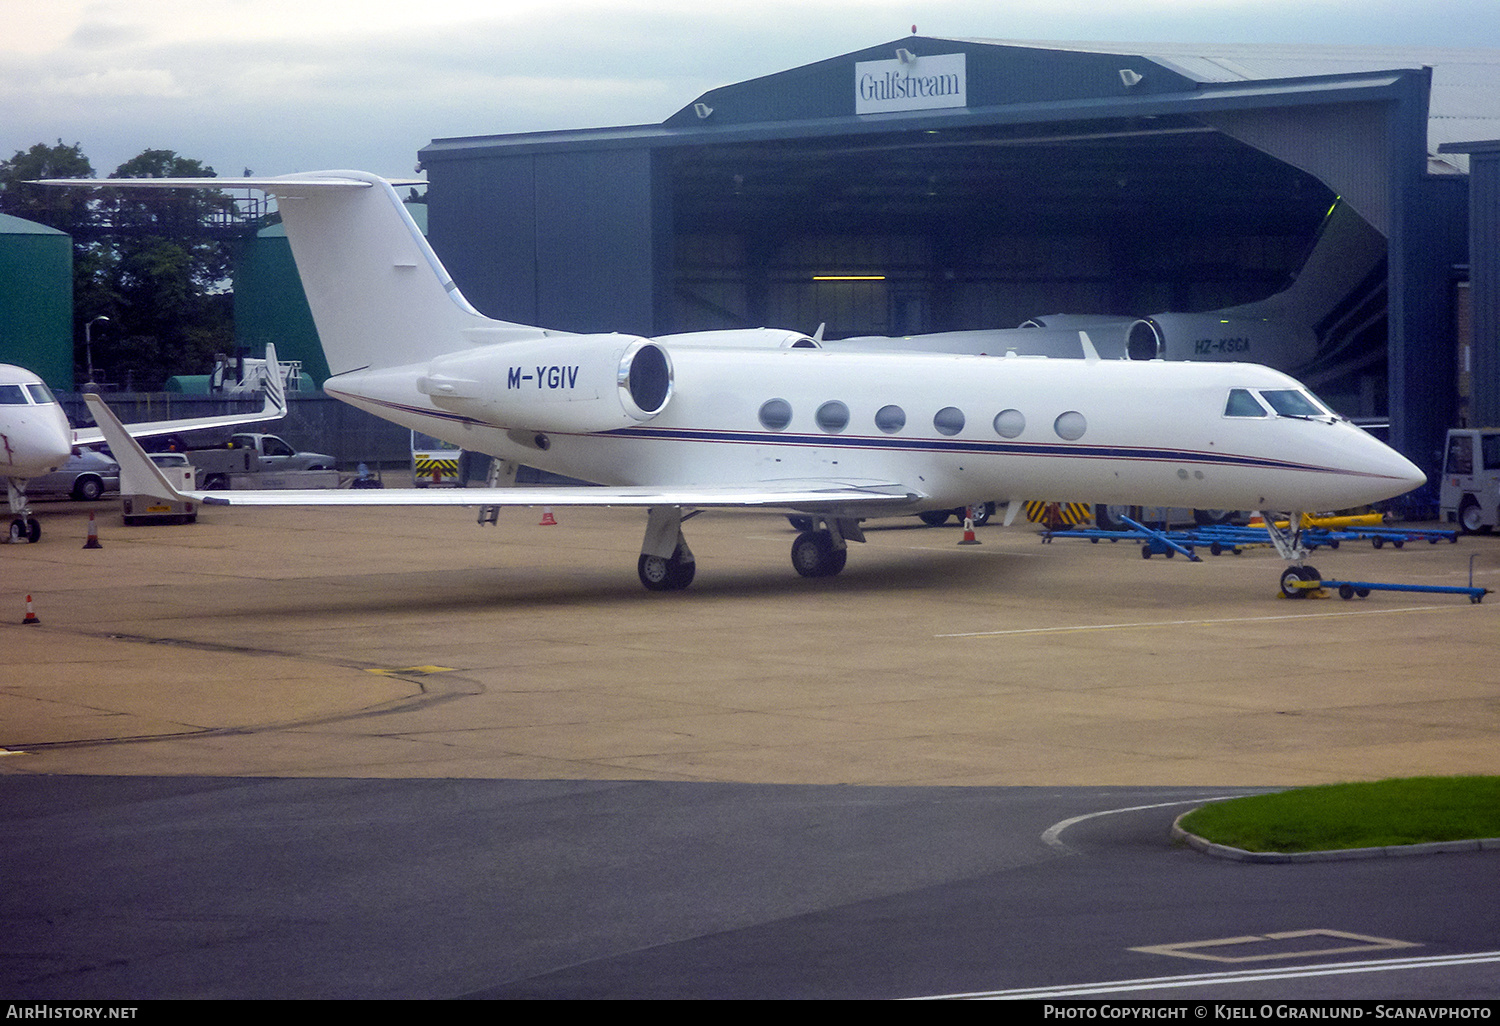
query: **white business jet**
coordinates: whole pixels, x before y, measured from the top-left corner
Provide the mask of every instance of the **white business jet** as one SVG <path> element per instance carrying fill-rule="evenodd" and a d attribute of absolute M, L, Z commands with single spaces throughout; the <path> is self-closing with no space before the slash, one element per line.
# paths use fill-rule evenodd
<path fill-rule="evenodd" d="M 1296 380 L 1262 366 L 1101 360 L 1083 335 L 1086 360 L 838 352 L 786 344 L 787 332 L 695 336 L 686 342 L 618 334 L 570 334 L 487 318 L 469 306 L 407 213 L 391 182 L 363 172 L 334 171 L 274 178 L 109 180 L 110 187 L 260 188 L 276 197 L 331 370 L 325 391 L 361 409 L 468 449 L 600 484 L 596 487 L 179 493 L 129 441 L 97 396 L 87 400 L 135 489 L 209 505 L 586 505 L 643 507 L 648 517 L 637 569 L 646 588 L 672 591 L 690 584 L 696 567 L 681 524 L 697 511 L 718 507 L 756 507 L 800 514 L 813 522 L 792 544 L 793 567 L 807 578 L 837 574 L 866 517 L 954 508 L 978 495 L 1011 502 L 1089 497 L 1120 504 L 1300 511 L 1346 508 L 1391 497 L 1424 483 L 1424 473 L 1399 454 L 1322 406 Z M 1285 552 L 1296 563 L 1305 556 L 1292 527 Z"/>
<path fill-rule="evenodd" d="M 54 395 L 38 375 L 19 366 L 0 364 L 0 476 L 5 478 L 11 515 L 10 540 L 37 542 L 42 530 L 26 499 L 27 480 L 58 470 L 79 446 L 99 444 L 106 439 L 99 429 L 73 429 Z M 228 427 L 279 419 L 287 413 L 284 387 L 279 375 L 268 375 L 265 402 L 259 414 L 233 415 L 130 424 L 125 430 L 132 436 L 147 437 L 217 427 Z M 267 345 L 267 362 L 276 361 L 274 346 Z"/>

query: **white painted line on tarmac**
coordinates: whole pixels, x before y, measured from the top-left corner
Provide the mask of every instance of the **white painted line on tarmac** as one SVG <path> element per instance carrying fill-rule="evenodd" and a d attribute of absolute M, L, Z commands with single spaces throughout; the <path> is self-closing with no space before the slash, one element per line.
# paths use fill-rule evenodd
<path fill-rule="evenodd" d="M 1317 977 L 1324 976 L 1441 967 L 1476 965 L 1500 962 L 1500 951 L 1349 962 L 1138 979 L 1077 984 L 1052 987 L 989 991 L 930 996 L 927 1000 L 940 999 L 1065 999 L 1156 990 Z"/>
<path fill-rule="evenodd" d="M 1148 621 L 1015 629 L 938 634 L 932 637 L 940 639 L 1013 636 L 1149 628 L 1251 623 L 1338 617 L 1347 617 L 1422 612 L 1444 609 L 1456 610 L 1475 607 L 1474 603 L 1466 607 L 1454 604 L 1384 609 L 1362 609 L 1334 612 L 1166 621 Z"/>

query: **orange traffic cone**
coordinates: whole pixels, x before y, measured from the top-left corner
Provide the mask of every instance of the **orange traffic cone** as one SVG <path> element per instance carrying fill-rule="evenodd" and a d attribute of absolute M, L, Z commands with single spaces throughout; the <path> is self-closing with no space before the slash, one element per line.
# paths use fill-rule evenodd
<path fill-rule="evenodd" d="M 90 513 L 89 517 L 86 542 L 83 548 L 88 549 L 101 549 L 102 545 L 99 542 L 95 517 L 94 513 Z"/>
<path fill-rule="evenodd" d="M 40 624 L 40 620 L 35 614 L 32 597 L 29 593 L 26 597 L 26 611 L 22 623 L 23 625 L 34 624 Z"/>
<path fill-rule="evenodd" d="M 977 545 L 981 543 L 976 539 L 972 515 L 972 510 L 965 508 L 964 531 L 963 537 L 958 544 L 963 545 Z"/>
<path fill-rule="evenodd" d="M 557 526 L 558 523 L 549 507 L 544 507 L 544 511 L 539 526 Z"/>

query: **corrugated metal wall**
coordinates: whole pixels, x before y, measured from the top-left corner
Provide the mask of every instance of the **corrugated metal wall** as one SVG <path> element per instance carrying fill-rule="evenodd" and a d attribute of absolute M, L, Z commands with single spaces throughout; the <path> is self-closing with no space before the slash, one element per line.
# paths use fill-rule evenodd
<path fill-rule="evenodd" d="M 1472 151 L 1470 162 L 1470 290 L 1472 325 L 1470 424 L 1474 426 L 1500 426 L 1500 150 Z"/>
<path fill-rule="evenodd" d="M 661 244 L 670 245 L 671 230 L 659 227 L 671 215 L 657 194 L 649 149 L 570 150 L 570 151 L 429 163 L 429 217 L 436 250 L 465 296 L 481 311 L 496 318 L 575 332 L 617 331 L 649 333 L 656 327 Z"/>

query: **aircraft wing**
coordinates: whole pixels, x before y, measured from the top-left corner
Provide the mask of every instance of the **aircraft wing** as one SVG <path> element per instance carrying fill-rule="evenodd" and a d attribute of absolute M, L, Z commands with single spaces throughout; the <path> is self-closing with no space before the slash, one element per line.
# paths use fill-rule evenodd
<path fill-rule="evenodd" d="M 439 489 L 308 489 L 183 492 L 173 486 L 133 439 L 127 426 L 123 425 L 98 395 L 89 394 L 84 397 L 121 467 L 122 489 L 168 500 L 192 501 L 211 506 L 294 506 L 317 505 L 372 506 L 618 506 L 633 507 L 678 506 L 696 508 L 722 507 L 788 509 L 806 512 L 852 511 L 861 515 L 910 509 L 924 497 L 922 493 L 895 482 L 819 480 L 768 481 L 746 486 L 728 485 L 641 487 L 528 487 Z"/>
<path fill-rule="evenodd" d="M 235 427 L 280 419 L 286 415 L 287 407 L 284 381 L 280 375 L 274 344 L 268 344 L 266 358 L 268 370 L 266 377 L 266 392 L 263 407 L 258 413 L 246 415 L 240 414 L 150 422 L 141 422 L 121 426 L 130 437 L 147 437 L 219 427 Z M 105 433 L 101 428 L 73 430 L 72 445 L 92 445 L 107 441 Z M 95 410 L 95 422 L 103 423 Z"/>

